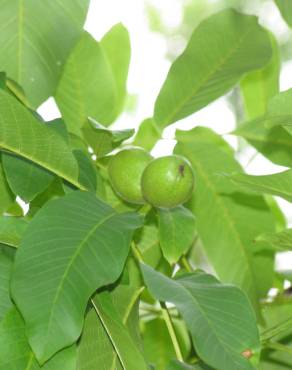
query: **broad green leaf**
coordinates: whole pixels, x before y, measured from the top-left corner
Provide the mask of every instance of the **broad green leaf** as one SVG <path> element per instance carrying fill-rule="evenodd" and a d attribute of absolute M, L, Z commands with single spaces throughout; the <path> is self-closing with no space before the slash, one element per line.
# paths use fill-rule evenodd
<path fill-rule="evenodd" d="M 120 145 L 123 141 L 129 139 L 134 133 L 134 129 L 116 130 L 111 130 L 97 123 L 92 119 L 90 117 L 83 127 L 82 131 L 84 138 L 88 144 L 93 150 L 95 155 L 99 158 L 104 156 Z"/>
<path fill-rule="evenodd" d="M 248 74 L 241 82 L 241 89 L 243 96 L 245 110 L 247 119 L 252 119 L 265 114 L 268 102 L 271 98 L 279 92 L 280 57 L 279 50 L 275 37 L 270 33 L 270 36 L 273 52 L 272 58 L 266 67 L 260 70 Z"/>
<path fill-rule="evenodd" d="M 241 174 L 237 173 L 237 174 L 230 175 L 230 179 L 235 183 L 244 187 L 252 191 L 259 193 L 269 194 L 281 197 L 285 199 L 290 202 L 292 202 L 292 190 L 291 186 L 292 180 L 292 170 L 287 170 L 282 172 L 274 174 L 257 176 L 253 175 Z"/>
<path fill-rule="evenodd" d="M 1 28 L 0 43 L 1 52 L 0 61 L 0 69 L 6 71 L 9 77 L 13 78 L 17 83 L 23 87 L 27 95 L 29 101 L 36 107 L 54 93 L 64 64 L 68 56 L 70 51 L 81 33 L 84 21 L 87 13 L 89 2 L 88 0 L 65 0 L 59 1 L 43 0 L 37 3 L 33 0 L 1 0 L 0 5 L 1 10 L 0 19 Z"/>
<path fill-rule="evenodd" d="M 11 191 L 8 185 L 3 168 L 3 165 L 1 160 L 2 154 L 0 157 L 0 214 L 2 214 L 14 203 L 15 197 Z"/>
<path fill-rule="evenodd" d="M 264 242 L 266 244 L 270 244 L 278 251 L 291 251 L 292 249 L 292 229 L 286 229 L 282 231 L 277 233 L 269 233 L 263 234 L 257 237 L 255 241 L 260 243 Z"/>
<path fill-rule="evenodd" d="M 292 4 L 290 0 L 275 0 L 275 2 L 277 5 L 280 11 L 282 16 L 289 26 L 292 27 Z"/>
<path fill-rule="evenodd" d="M 209 365 L 219 370 L 250 369 L 255 369 L 251 362 L 244 358 L 242 353 L 249 348 L 254 354 L 255 359 L 259 356 L 260 346 L 259 337 L 255 315 L 245 294 L 239 289 L 230 285 L 223 285 L 212 276 L 201 272 L 186 274 L 175 279 L 170 279 L 154 270 L 148 266 L 142 265 L 144 280 L 152 295 L 157 299 L 175 304 L 183 318 L 191 334 L 195 348 L 200 358 Z"/>
<path fill-rule="evenodd" d="M 170 209 L 159 209 L 157 212 L 158 216 L 160 245 L 164 256 L 169 263 L 173 264 L 177 262 L 183 254 L 186 254 L 195 238 L 195 218 L 191 211 L 182 206 Z"/>
<path fill-rule="evenodd" d="M 116 331 L 121 329 L 126 334 L 126 325 L 133 310 L 133 307 L 140 293 L 141 289 L 139 289 L 124 285 L 120 285 L 110 293 L 111 309 L 115 311 L 115 316 L 118 321 L 118 325 L 107 326 L 107 312 L 105 316 L 105 321 L 103 321 L 103 314 L 100 318 L 92 307 L 86 315 L 83 331 L 80 342 L 78 346 L 77 370 L 111 369 L 115 369 L 114 364 L 121 364 L 117 357 L 117 353 L 120 346 L 120 338 L 117 336 Z M 129 357 L 134 356 L 137 351 L 132 352 L 128 344 L 129 351 Z M 126 335 L 121 336 L 121 340 L 125 340 Z M 110 337 L 112 333 L 111 329 L 113 329 L 114 338 Z M 130 345 L 132 345 L 134 341 L 130 340 Z M 115 350 L 115 346 L 117 346 L 117 351 Z M 127 342 L 130 338 L 126 338 Z M 116 340 L 115 344 L 112 340 Z"/>
<path fill-rule="evenodd" d="M 159 243 L 159 238 L 157 221 L 154 212 L 149 212 L 146 217 L 143 227 L 136 232 L 134 240 L 143 258 L 143 261 L 154 268 L 156 268 L 160 261 L 162 256 L 161 249 Z"/>
<path fill-rule="evenodd" d="M 39 365 L 28 343 L 25 333 L 25 324 L 21 316 L 14 306 L 6 315 L 2 322 L 0 322 L 0 370 L 61 370 L 76 370 L 76 347 L 74 345 L 61 351 L 42 366 Z"/>
<path fill-rule="evenodd" d="M 265 306 L 263 312 L 267 325 L 264 331 L 270 328 L 272 328 L 282 323 L 291 318 L 292 306 L 292 300 L 288 298 L 282 302 L 278 303 L 269 304 Z M 281 351 L 277 351 L 268 349 L 264 349 L 261 355 L 260 370 L 289 370 L 291 367 L 291 354 Z M 274 338 L 274 341 L 278 341 L 283 344 L 291 348 L 292 344 L 292 339 L 291 330 L 283 333 Z"/>
<path fill-rule="evenodd" d="M 292 89 L 290 89 L 281 92 L 275 96 L 269 101 L 267 113 L 263 118 L 266 120 L 265 124 L 267 128 L 271 128 L 275 126 L 282 126 L 288 133 L 292 134 L 292 110 L 291 106 L 292 102 Z"/>
<path fill-rule="evenodd" d="M 236 135 L 242 137 L 247 140 L 249 144 L 256 148 L 263 155 L 276 164 L 289 167 L 292 167 L 292 136 L 287 132 L 285 128 L 277 125 L 269 127 L 275 120 L 283 123 L 287 123 L 287 116 L 285 117 L 275 117 L 269 118 L 263 117 L 249 121 L 243 124 L 232 133 Z M 291 123 L 291 118 L 288 119 Z"/>
<path fill-rule="evenodd" d="M 147 370 L 147 366 L 140 350 L 137 346 L 126 327 L 119 313 L 114 304 L 110 294 L 107 291 L 96 294 L 92 302 L 95 310 L 101 320 L 106 331 L 111 341 L 123 369 L 132 370 L 140 369 L 143 370 Z"/>
<path fill-rule="evenodd" d="M 267 109 L 268 116 L 279 116 L 292 115 L 292 109 L 291 105 L 292 99 L 292 89 L 287 89 L 289 90 L 283 91 L 281 92 L 270 99 Z"/>
<path fill-rule="evenodd" d="M 17 156 L 12 153 L 7 153 L 3 152 L 2 155 L 2 162 L 7 181 L 10 187 L 14 194 L 20 196 L 21 199 L 28 203 L 37 195 L 46 189 L 54 179 L 54 175 L 50 172 L 36 164 L 24 158 Z"/>
<path fill-rule="evenodd" d="M 78 166 L 76 160 L 71 151 L 59 134 L 39 121 L 23 106 L 19 102 L 4 91 L 0 90 L 0 147 L 33 162 L 38 165 L 70 182 L 78 187 L 82 187 L 78 182 Z"/>
<path fill-rule="evenodd" d="M 9 207 L 5 213 L 10 216 L 20 217 L 24 216 L 24 211 L 20 204 L 15 200 L 10 207 Z"/>
<path fill-rule="evenodd" d="M 125 85 L 127 77 L 127 69 L 130 58 L 130 45 L 127 31 L 122 25 L 118 25 L 111 29 L 101 42 L 97 42 L 89 33 L 84 33 L 74 48 L 67 61 L 55 96 L 57 104 L 67 125 L 69 131 L 79 135 L 81 127 L 83 126 L 89 116 L 104 125 L 109 125 L 115 120 L 120 112 L 125 97 L 126 91 Z"/>
<path fill-rule="evenodd" d="M 12 306 L 13 305 L 10 296 L 10 282 L 12 270 L 13 262 L 13 256 L 6 252 L 5 247 L 0 245 L 0 323 L 6 313 Z"/>
<path fill-rule="evenodd" d="M 27 216 L 31 218 L 38 210 L 44 206 L 44 204 L 48 202 L 49 200 L 58 198 L 64 196 L 65 194 L 63 187 L 63 183 L 61 179 L 57 176 L 54 181 L 51 184 L 44 192 L 40 194 L 34 199 L 33 199 L 29 205 L 29 211 Z"/>
<path fill-rule="evenodd" d="M 0 218 L 0 243 L 11 246 L 12 247 L 18 247 L 20 243 L 24 233 L 28 225 L 28 220 L 22 217 L 2 216 Z"/>
<path fill-rule="evenodd" d="M 18 84 L 13 80 L 8 78 L 5 72 L 0 72 L 0 88 L 9 93 L 20 101 L 21 103 L 29 108 L 31 108 L 29 103 L 21 86 Z"/>
<path fill-rule="evenodd" d="M 62 118 L 58 118 L 50 121 L 48 121 L 45 123 L 49 126 L 48 127 L 56 131 L 64 140 L 67 144 L 69 141 L 69 134 L 67 130 L 66 125 L 63 119 Z"/>
<path fill-rule="evenodd" d="M 114 120 L 121 112 L 124 106 L 125 100 L 127 96 L 127 80 L 128 74 L 131 55 L 131 51 L 130 38 L 128 31 L 122 23 L 118 23 L 109 30 L 104 36 L 100 42 L 100 45 L 103 49 L 110 65 L 113 76 L 115 83 L 115 98 L 116 98 L 114 107 L 112 105 L 113 114 L 112 120 Z"/>
<path fill-rule="evenodd" d="M 256 17 L 243 15 L 230 8 L 210 17 L 201 23 L 194 32 L 183 54 L 173 63 L 155 104 L 154 118 L 159 127 L 164 127 L 197 111 L 227 92 L 238 82 L 245 73 L 264 67 L 269 61 L 272 55 L 272 51 L 268 33 L 259 25 Z"/>
<path fill-rule="evenodd" d="M 178 143 L 175 149 L 175 153 L 186 156 L 190 161 L 194 169 L 196 177 L 196 187 L 189 205 L 196 218 L 197 231 L 209 261 L 222 281 L 236 284 L 247 293 L 256 309 L 258 298 L 265 296 L 273 281 L 273 256 L 265 253 L 254 253 L 254 238 L 261 233 L 275 231 L 274 217 L 263 197 L 246 192 L 242 193 L 223 173 L 242 172 L 241 168 L 229 151 L 225 149 L 226 143 L 220 137 L 210 130 L 202 128 L 196 128 L 190 131 L 177 131 L 177 137 Z M 221 146 L 216 142 L 222 140 Z"/>
<path fill-rule="evenodd" d="M 78 180 L 80 184 L 81 184 L 88 190 L 95 192 L 97 189 L 97 176 L 96 169 L 92 161 L 89 156 L 86 155 L 82 150 L 76 149 L 73 152 L 79 166 L 79 176 Z M 99 184 L 100 188 L 101 184 Z M 100 181 L 101 183 L 101 178 Z"/>
<path fill-rule="evenodd" d="M 129 246 L 133 230 L 141 225 L 141 218 L 133 213 L 118 214 L 111 207 L 99 200 L 91 193 L 75 191 L 61 198 L 48 202 L 36 215 L 29 224 L 16 256 L 11 288 L 14 299 L 27 324 L 27 333 L 30 344 L 39 361 L 43 363 L 59 350 L 73 343 L 81 333 L 84 313 L 88 299 L 97 288 L 112 283 L 120 276 L 129 250 Z"/>
<path fill-rule="evenodd" d="M 162 318 L 158 317 L 151 320 L 145 320 L 142 325 L 142 335 L 144 347 L 145 356 L 149 364 L 153 365 L 155 369 L 160 370 L 165 370 L 170 360 L 171 359 L 176 357 L 175 351 L 165 322 Z M 186 346 L 187 344 L 184 337 L 184 333 L 180 330 L 179 321 L 173 319 L 174 328 L 184 357 L 188 355 L 189 348 Z"/>
<path fill-rule="evenodd" d="M 77 366 L 77 370 L 94 370 L 96 369 L 113 370 L 113 366 L 114 358 L 115 354 L 114 349 L 107 335 L 103 326 L 94 309 L 90 309 L 86 315 L 83 330 L 80 341 L 78 345 Z"/>
<path fill-rule="evenodd" d="M 138 131 L 134 139 L 134 140 L 133 144 L 137 146 L 143 147 L 145 149 L 149 151 L 153 148 L 155 144 L 160 138 L 162 134 L 162 130 L 158 127 L 153 118 L 148 118 L 143 121 L 140 125 L 138 129 Z"/>

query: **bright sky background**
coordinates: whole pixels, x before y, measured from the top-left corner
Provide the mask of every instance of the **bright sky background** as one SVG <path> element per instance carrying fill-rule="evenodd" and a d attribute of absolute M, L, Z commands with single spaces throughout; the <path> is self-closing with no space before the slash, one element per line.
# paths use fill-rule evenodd
<path fill-rule="evenodd" d="M 104 1 L 92 0 L 85 27 L 98 41 L 115 24 L 121 22 L 126 26 L 130 33 L 132 50 L 132 54 L 128 85 L 129 93 L 138 96 L 138 104 L 135 112 L 122 114 L 116 123 L 114 127 L 125 128 L 136 127 L 144 118 L 151 117 L 156 97 L 169 69 L 170 63 L 165 57 L 166 51 L 166 42 L 164 37 L 149 30 L 145 9 L 145 0 L 108 0 Z M 175 143 L 173 139 L 175 128 L 189 129 L 197 125 L 207 126 L 224 135 L 233 130 L 235 126 L 235 117 L 225 98 L 221 98 L 201 111 L 166 129 L 163 136 L 163 140 L 159 141 L 153 151 L 154 156 L 170 154 Z M 288 29 L 281 17 L 273 1 L 267 1 L 259 14 L 261 23 L 275 32 L 281 37 L 286 37 Z M 240 159 L 247 172 L 253 174 L 263 174 L 279 172 L 284 168 L 276 166 L 258 154 L 246 167 L 255 152 L 252 148 L 248 148 Z M 182 16 L 182 0 L 150 0 L 160 11 L 164 21 L 169 27 L 175 27 L 180 24 Z M 281 80 L 281 91 L 292 87 L 292 62 L 282 65 Z M 52 119 L 58 117 L 59 113 L 53 99 L 50 99 L 40 107 L 39 112 L 47 119 Z M 289 254 L 291 258 L 287 258 L 287 254 L 277 259 L 277 266 L 281 269 L 291 269 L 292 253 Z M 292 208 L 290 204 L 280 199 L 279 204 L 284 211 L 291 227 L 292 224 Z M 237 142 L 236 138 L 226 134 L 225 138 L 236 148 Z"/>

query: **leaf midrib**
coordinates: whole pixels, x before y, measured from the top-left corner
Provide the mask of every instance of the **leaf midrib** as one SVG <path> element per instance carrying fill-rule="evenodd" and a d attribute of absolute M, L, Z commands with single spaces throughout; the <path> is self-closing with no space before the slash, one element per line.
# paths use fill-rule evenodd
<path fill-rule="evenodd" d="M 69 263 L 66 268 L 63 274 L 57 289 L 51 306 L 51 310 L 48 322 L 47 329 L 47 334 L 50 330 L 50 328 L 53 317 L 54 311 L 55 308 L 64 284 L 71 268 L 73 265 L 76 259 L 80 254 L 81 251 L 86 244 L 90 237 L 95 233 L 98 228 L 104 224 L 110 219 L 116 215 L 116 212 L 112 212 L 100 221 L 88 232 L 86 236 L 77 247 L 75 252 L 69 261 Z"/>
<path fill-rule="evenodd" d="M 216 74 L 227 61 L 240 47 L 244 40 L 250 32 L 252 25 L 251 25 L 245 33 L 240 37 L 238 42 L 235 47 L 231 48 L 229 52 L 225 57 L 221 59 L 221 60 L 215 68 L 211 69 L 211 70 L 206 76 L 191 92 L 185 99 L 183 99 L 176 109 L 163 121 L 162 120 L 161 124 L 163 127 L 173 121 L 174 118 L 178 113 L 190 99 L 192 99 L 198 92 L 208 81 L 214 74 Z M 181 57 L 183 56 L 185 52 L 181 55 Z M 155 118 L 155 113 L 154 116 Z"/>
<path fill-rule="evenodd" d="M 17 49 L 18 65 L 17 73 L 18 77 L 18 81 L 21 86 L 22 82 L 21 73 L 22 62 L 22 58 L 23 38 L 23 32 L 24 12 L 24 0 L 19 0 L 18 17 L 19 20 L 18 25 L 18 47 Z"/>
<path fill-rule="evenodd" d="M 230 227 L 230 229 L 234 236 L 238 246 L 240 246 L 239 250 L 240 250 L 242 255 L 247 263 L 248 270 L 250 274 L 249 284 L 252 290 L 254 298 L 256 298 L 256 293 L 254 288 L 251 282 L 255 281 L 253 269 L 248 255 L 244 245 L 238 232 L 233 222 L 228 209 L 224 204 L 213 185 L 209 179 L 207 174 L 204 171 L 200 163 L 196 161 L 192 158 L 204 179 L 207 186 L 213 194 L 213 196 L 218 205 L 222 209 L 222 213 L 227 221 L 227 223 Z"/>
<path fill-rule="evenodd" d="M 262 190 L 268 193 L 269 191 L 275 193 L 274 195 L 280 196 L 281 197 L 285 197 L 285 199 L 289 198 L 290 199 L 289 202 L 291 202 L 292 200 L 292 192 L 290 193 L 284 190 L 280 190 L 273 187 L 275 185 L 269 185 L 263 184 L 263 185 L 251 182 L 250 180 L 249 182 L 249 178 L 245 177 L 244 179 L 241 179 L 234 177 L 233 180 L 234 181 L 246 186 L 254 186 L 258 187 Z"/>
<path fill-rule="evenodd" d="M 207 321 L 208 325 L 212 332 L 215 337 L 217 338 L 218 342 L 228 355 L 232 362 L 234 362 L 233 358 L 231 356 L 230 352 L 236 353 L 232 348 L 228 348 L 230 347 L 222 340 L 220 336 L 218 336 L 217 332 L 210 321 L 208 316 L 202 308 L 195 296 L 191 294 L 191 293 L 186 286 L 182 283 L 175 281 L 176 286 L 177 284 L 178 289 L 184 288 L 184 290 L 188 297 L 190 297 L 190 301 L 198 308 L 201 313 L 201 314 L 205 319 Z M 208 359 L 204 359 L 205 361 Z M 194 285 L 193 283 L 192 286 Z"/>

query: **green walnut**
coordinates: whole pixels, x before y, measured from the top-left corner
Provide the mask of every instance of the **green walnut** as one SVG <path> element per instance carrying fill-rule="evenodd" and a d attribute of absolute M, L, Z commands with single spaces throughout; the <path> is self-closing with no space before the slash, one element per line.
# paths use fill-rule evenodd
<path fill-rule="evenodd" d="M 194 174 L 191 165 L 188 160 L 181 156 L 175 155 L 168 156 L 162 157 L 153 160 L 148 164 L 143 173 L 141 181 L 142 192 L 145 200 L 153 206 L 161 208 L 172 208 L 184 203 L 189 199 L 193 191 L 194 185 Z"/>
<path fill-rule="evenodd" d="M 141 190 L 141 180 L 142 174 L 146 166 L 154 158 L 149 153 L 142 148 L 136 147 L 127 148 L 122 150 L 112 157 L 109 163 L 108 170 L 109 178 L 112 186 L 116 193 L 125 201 L 137 204 L 141 204 L 145 203 Z"/>

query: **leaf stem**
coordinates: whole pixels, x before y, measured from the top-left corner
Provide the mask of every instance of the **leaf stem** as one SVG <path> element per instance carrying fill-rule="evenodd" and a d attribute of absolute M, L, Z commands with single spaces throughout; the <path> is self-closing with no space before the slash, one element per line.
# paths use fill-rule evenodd
<path fill-rule="evenodd" d="M 284 345 L 280 343 L 276 342 L 267 342 L 265 345 L 265 347 L 275 350 L 284 352 L 288 353 L 292 355 L 292 347 Z"/>
<path fill-rule="evenodd" d="M 278 335 L 288 330 L 288 329 L 292 329 L 292 317 L 287 320 L 273 327 L 268 329 L 261 334 L 261 342 L 266 342 Z"/>
<path fill-rule="evenodd" d="M 160 301 L 159 303 L 161 307 L 162 312 L 162 316 L 165 321 L 170 337 L 172 341 L 176 356 L 178 360 L 183 362 L 183 357 L 175 331 L 173 323 L 169 312 L 165 303 Z M 131 245 L 132 252 L 134 256 L 139 263 L 144 263 L 142 254 L 136 246 L 134 242 L 132 242 Z"/>
<path fill-rule="evenodd" d="M 171 338 L 172 342 L 176 355 L 177 359 L 182 362 L 184 361 L 180 347 L 178 341 L 175 331 L 173 323 L 170 315 L 166 305 L 164 302 L 160 302 L 161 307 L 162 311 L 162 315 L 165 321 L 169 334 Z"/>
<path fill-rule="evenodd" d="M 184 254 L 181 258 L 181 262 L 183 266 L 188 272 L 193 272 L 193 269 L 186 257 Z"/>
<path fill-rule="evenodd" d="M 151 209 L 152 208 L 151 205 L 150 205 L 146 203 L 146 204 L 143 205 L 139 210 L 139 212 L 146 215 Z"/>
<path fill-rule="evenodd" d="M 140 263 L 144 263 L 143 258 L 143 256 L 140 251 L 136 246 L 134 242 L 132 242 L 131 247 L 132 252 L 136 260 Z"/>

